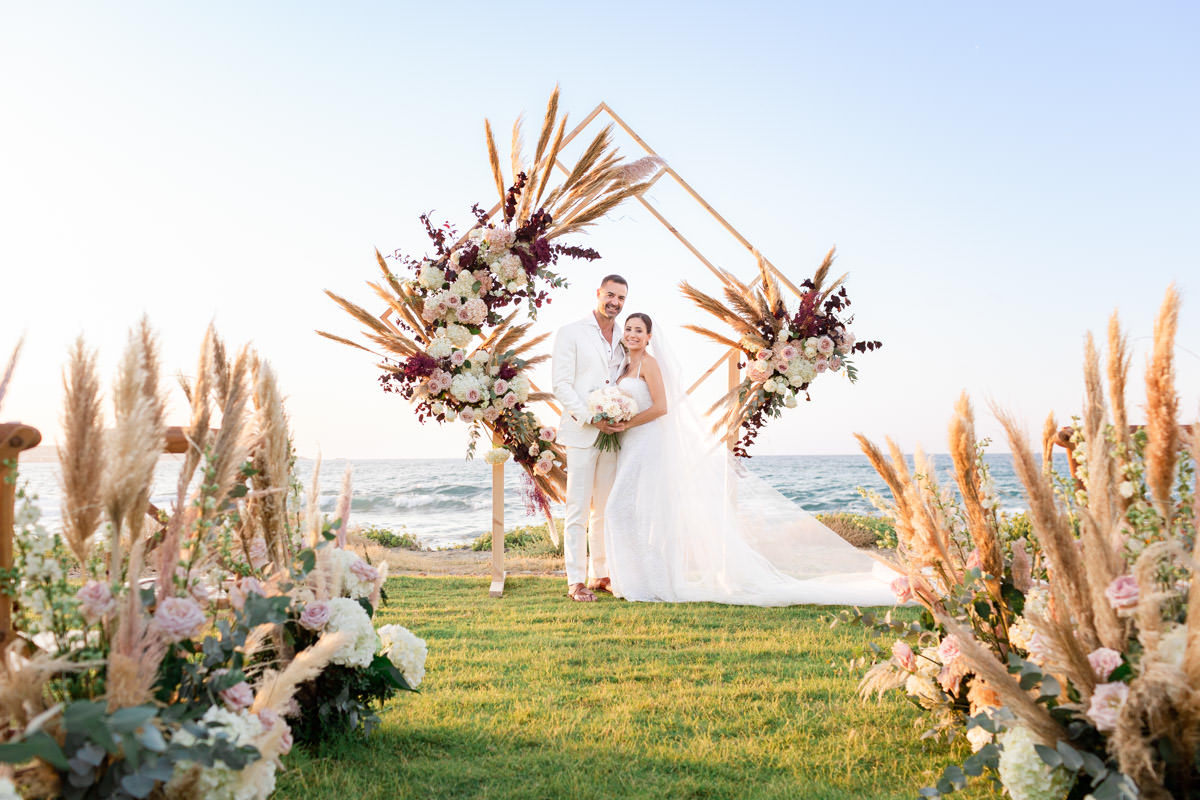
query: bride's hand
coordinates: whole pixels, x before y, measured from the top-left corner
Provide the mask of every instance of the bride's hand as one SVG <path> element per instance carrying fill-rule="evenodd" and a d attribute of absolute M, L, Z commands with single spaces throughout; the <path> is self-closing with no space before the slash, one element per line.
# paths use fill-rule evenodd
<path fill-rule="evenodd" d="M 612 424 L 602 420 L 595 423 L 595 427 L 605 434 L 612 434 L 622 432 L 626 429 L 624 424 Z"/>

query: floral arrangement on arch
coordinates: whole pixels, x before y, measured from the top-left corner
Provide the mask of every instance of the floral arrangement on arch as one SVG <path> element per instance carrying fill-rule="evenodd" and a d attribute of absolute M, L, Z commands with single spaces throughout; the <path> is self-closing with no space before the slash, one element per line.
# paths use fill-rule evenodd
<path fill-rule="evenodd" d="M 483 429 L 524 469 L 530 483 L 532 504 L 549 514 L 549 500 L 561 501 L 565 482 L 563 454 L 550 427 L 542 425 L 528 405 L 552 396 L 535 390 L 528 371 L 548 357 L 530 355 L 546 335 L 526 339 L 531 323 L 514 323 L 522 313 L 532 321 L 543 304 L 551 301 L 551 291 L 566 286 L 567 279 L 555 271 L 560 257 L 597 259 L 597 251 L 560 243 L 560 237 L 580 231 L 628 199 L 639 195 L 651 185 L 645 178 L 662 163 L 655 157 L 624 164 L 611 144 L 611 126 L 601 130 L 560 184 L 550 187 L 564 137 L 566 117 L 557 117 L 558 89 L 550 99 L 532 160 L 524 165 L 519 119 L 513 130 L 511 184 L 504 179 L 490 124 L 486 123 L 489 162 L 499 197 L 499 218 L 474 206 L 475 223 L 461 239 L 449 224 L 434 228 L 427 215 L 421 218 L 433 247 L 433 254 L 419 259 L 393 254 L 410 273 L 404 277 L 394 274 L 384 257 L 376 253 L 384 281 L 367 284 L 386 302 L 396 321 L 384 320 L 330 291 L 326 294 L 366 327 L 365 338 L 382 349 L 382 353 L 324 331 L 322 336 L 381 356 L 382 388 L 413 401 L 419 421 L 465 422 L 471 426 L 470 456 Z M 493 451 L 488 460 L 500 464 L 502 455 Z"/>
<path fill-rule="evenodd" d="M 915 476 L 892 441 L 890 458 L 860 435 L 862 447 L 893 493 L 892 501 L 878 501 L 894 517 L 899 540 L 897 598 L 923 606 L 921 621 L 905 624 L 856 612 L 843 614 L 897 637 L 889 659 L 873 666 L 860 687 L 865 694 L 901 689 L 950 733 L 964 732 L 976 751 L 962 766 L 952 766 L 921 795 L 934 798 L 962 788 L 970 777 L 990 772 L 1015 800 L 1062 798 L 1165 798 L 1191 796 L 1200 785 L 1196 756 L 1200 733 L 1200 579 L 1197 575 L 1197 463 L 1200 459 L 1198 427 L 1179 424 L 1173 350 L 1180 301 L 1172 286 L 1156 321 L 1153 352 L 1146 369 L 1146 425 L 1130 428 L 1124 401 L 1130 359 L 1127 342 L 1114 313 L 1109 325 L 1106 400 L 1098 352 L 1089 334 L 1084 357 L 1085 408 L 1075 427 L 1077 480 L 1053 472 L 1050 455 L 1059 429 L 1052 415 L 1044 425 L 1041 460 L 1012 415 L 997 411 L 1009 441 L 1030 512 L 1012 520 L 1000 516 L 974 441 L 973 414 L 964 395 L 950 425 L 950 447 L 960 499 L 935 484 L 931 465 L 918 456 Z"/>
<path fill-rule="evenodd" d="M 132 334 L 112 389 L 113 426 L 105 426 L 95 354 L 77 341 L 65 373 L 64 439 L 59 451 L 63 492 L 62 530 L 50 533 L 39 522 L 37 506 L 21 491 L 14 566 L 0 581 L 0 590 L 14 601 L 14 634 L 0 653 L 0 790 L 26 797 L 107 798 L 265 798 L 274 791 L 275 772 L 295 741 L 306 741 L 307 717 L 339 695 L 311 698 L 312 687 L 349 667 L 372 694 L 350 696 L 360 706 L 417 686 L 423 673 L 423 643 L 383 627 L 376 634 L 369 617 L 380 599 L 385 572 L 344 549 L 344 522 L 326 524 L 312 498 L 306 513 L 288 511 L 286 496 L 295 483 L 288 423 L 273 371 L 247 347 L 231 358 L 211 327 L 206 335 L 195 380 L 182 382 L 192 412 L 172 510 L 157 510 L 147 504 L 166 434 L 157 341 L 145 320 Z M 341 506 L 349 508 L 348 481 Z M 216 413 L 221 429 L 209 430 Z"/>
<path fill-rule="evenodd" d="M 733 454 L 748 457 L 748 450 L 769 418 L 779 418 L 783 408 L 796 408 L 798 395 L 803 392 L 808 400 L 810 384 L 823 372 L 844 372 L 851 382 L 857 381 L 857 372 L 850 356 L 883 346 L 877 341 L 858 342 L 849 328 L 854 320 L 843 313 L 851 304 L 844 285 L 846 274 L 824 287 L 835 253 L 831 249 L 814 276 L 795 290 L 800 300 L 795 312 L 788 311 L 774 270 L 758 255 L 759 285 L 742 283 L 728 272 L 723 272 L 725 302 L 708 295 L 682 281 L 681 292 L 703 309 L 733 328 L 735 339 L 696 325 L 683 326 L 746 355 L 746 378 L 711 407 L 709 413 L 725 409 L 713 428 L 714 432 L 742 428 L 742 435 L 733 448 Z"/>

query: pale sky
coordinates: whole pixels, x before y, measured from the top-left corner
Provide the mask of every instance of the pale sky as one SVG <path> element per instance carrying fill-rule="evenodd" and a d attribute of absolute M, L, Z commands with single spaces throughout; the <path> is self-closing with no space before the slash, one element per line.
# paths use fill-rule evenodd
<path fill-rule="evenodd" d="M 1082 337 L 1119 308 L 1135 347 L 1134 373 L 1140 379 L 1157 309 L 1167 284 L 1177 282 L 1184 299 L 1178 354 L 1183 410 L 1194 419 L 1200 397 L 1200 11 L 1192 3 L 736 3 L 485 4 L 481 3 L 0 3 L 0 360 L 25 333 L 26 349 L 1 416 L 37 425 L 51 442 L 58 434 L 62 366 L 69 343 L 81 333 L 98 349 L 110 377 L 128 328 L 146 311 L 161 335 L 165 364 L 191 374 L 204 328 L 211 319 L 231 345 L 251 341 L 279 372 L 301 454 L 340 457 L 460 456 L 466 444 L 465 426 L 418 426 L 406 401 L 381 393 L 371 358 L 316 336 L 314 328 L 353 336 L 358 327 L 322 294 L 326 287 L 372 308 L 373 250 L 424 253 L 420 212 L 466 226 L 471 204 L 495 202 L 483 141 L 483 120 L 490 117 L 505 149 L 512 120 L 524 111 L 531 143 L 550 90 L 562 86 L 561 108 L 577 121 L 604 100 L 777 266 L 799 283 L 835 244 L 849 281 L 858 338 L 881 339 L 885 349 L 859 359 L 860 383 L 822 375 L 807 402 L 767 429 L 755 453 L 856 453 L 853 431 L 944 452 L 946 421 L 959 391 L 969 390 L 982 414 L 981 433 L 997 432 L 985 408 L 990 399 L 1017 412 L 1035 433 L 1049 410 L 1065 418 L 1080 407 Z M 578 242 L 601 250 L 601 262 L 562 264 L 572 282 L 538 323 L 546 331 L 587 313 L 598 277 L 622 272 L 632 285 L 626 311 L 647 311 L 662 324 L 709 321 L 683 303 L 675 287 L 683 277 L 713 291 L 717 282 L 643 210 L 631 204 Z M 754 261 L 677 188 L 662 182 L 649 198 L 719 264 L 749 278 Z M 694 353 L 697 374 L 709 352 L 677 335 Z M 1137 382 L 1129 399 L 1138 417 L 1143 395 Z"/>

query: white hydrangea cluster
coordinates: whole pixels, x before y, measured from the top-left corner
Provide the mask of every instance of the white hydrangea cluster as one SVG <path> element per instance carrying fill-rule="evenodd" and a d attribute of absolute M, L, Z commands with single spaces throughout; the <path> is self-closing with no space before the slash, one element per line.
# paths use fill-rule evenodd
<path fill-rule="evenodd" d="M 1001 750 L 998 767 L 1000 779 L 1014 800 L 1059 800 L 1067 795 L 1074 781 L 1074 776 L 1059 767 L 1052 770 L 1045 764 L 1035 749 L 1036 739 L 1026 728 L 1018 726 L 1007 730 L 998 737 Z"/>
<path fill-rule="evenodd" d="M 335 598 L 329 601 L 330 616 L 324 630 L 326 634 L 345 632 L 351 637 L 332 658 L 330 662 L 344 666 L 365 668 L 369 665 L 378 649 L 379 640 L 370 618 L 357 600 L 346 598 Z"/>
<path fill-rule="evenodd" d="M 341 576 L 342 594 L 352 599 L 367 597 L 373 593 L 378 575 L 378 571 L 353 552 L 340 548 L 331 548 L 330 557 L 336 559 L 336 564 Z"/>
<path fill-rule="evenodd" d="M 441 288 L 445 282 L 445 271 L 437 267 L 433 261 L 426 260 L 422 265 L 418 275 L 418 280 L 422 286 L 432 290 L 436 290 Z"/>
<path fill-rule="evenodd" d="M 450 388 L 451 394 L 460 402 L 472 405 L 483 403 L 489 398 L 489 392 L 477 375 L 472 372 L 462 372 L 453 376 Z"/>
<path fill-rule="evenodd" d="M 428 651 L 426 642 L 404 627 L 394 624 L 382 626 L 378 631 L 381 643 L 381 650 L 404 676 L 410 687 L 415 688 L 422 682 L 425 672 L 425 663 Z"/>
<path fill-rule="evenodd" d="M 445 327 L 444 331 L 446 336 L 456 348 L 465 348 L 471 342 L 473 335 L 467 328 L 459 324 L 450 324 Z"/>
<path fill-rule="evenodd" d="M 190 775 L 194 769 L 200 770 L 195 785 L 199 796 L 214 800 L 255 800 L 269 795 L 274 788 L 275 776 L 275 764 L 269 764 L 256 781 L 241 786 L 238 771 L 218 759 L 209 768 L 190 762 L 181 762 L 176 765 L 173 776 L 164 789 L 167 797 L 175 796 L 186 782 L 190 788 Z M 234 712 L 219 706 L 211 706 L 200 720 L 210 733 L 209 742 L 221 735 L 237 746 L 252 745 L 264 730 L 258 716 L 245 710 Z M 185 729 L 179 729 L 171 737 L 172 742 L 186 747 L 197 743 L 198 738 Z"/>

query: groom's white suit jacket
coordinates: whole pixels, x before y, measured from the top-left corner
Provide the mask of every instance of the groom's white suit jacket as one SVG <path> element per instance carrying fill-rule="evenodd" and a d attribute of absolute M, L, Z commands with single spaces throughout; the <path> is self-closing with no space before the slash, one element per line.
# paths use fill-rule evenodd
<path fill-rule="evenodd" d="M 552 371 L 553 393 L 563 407 L 563 414 L 555 440 L 566 447 L 591 447 L 600 431 L 588 423 L 587 398 L 591 392 L 606 385 L 615 385 L 625 358 L 624 348 L 619 342 L 619 328 L 614 327 L 614 341 L 611 345 L 604 338 L 593 314 L 585 318 L 563 326 L 556 334 L 553 350 Z"/>

